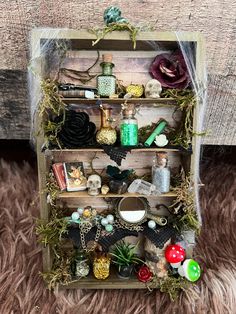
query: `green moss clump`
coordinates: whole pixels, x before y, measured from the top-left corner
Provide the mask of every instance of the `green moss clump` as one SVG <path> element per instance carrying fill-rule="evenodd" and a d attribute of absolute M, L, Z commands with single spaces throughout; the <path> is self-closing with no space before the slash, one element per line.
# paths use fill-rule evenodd
<path fill-rule="evenodd" d="M 115 23 L 115 22 L 108 25 L 107 25 L 102 28 L 97 28 L 91 29 L 88 31 L 96 36 L 96 40 L 92 42 L 93 47 L 95 45 L 101 40 L 109 33 L 113 32 L 114 31 L 128 31 L 130 35 L 130 38 L 133 43 L 133 49 L 136 49 L 136 38 L 139 31 L 139 28 L 136 27 L 129 23 Z"/>
<path fill-rule="evenodd" d="M 194 201 L 194 192 L 192 187 L 191 182 L 190 176 L 186 176 L 183 180 L 180 184 L 180 185 L 174 188 L 173 187 L 173 192 L 177 193 L 176 194 L 176 198 L 174 202 L 170 207 L 170 209 L 176 213 L 176 216 L 175 225 L 178 230 L 195 230 L 198 234 L 200 231 L 200 226 L 195 208 Z"/>
<path fill-rule="evenodd" d="M 57 146 L 57 147 L 61 148 L 61 144 L 57 136 L 60 131 L 63 124 L 65 120 L 65 110 L 66 105 L 63 103 L 62 98 L 58 93 L 57 82 L 49 79 L 41 81 L 42 96 L 42 100 L 39 106 L 39 115 L 41 118 L 41 127 L 43 131 L 44 136 L 46 140 L 46 147 L 48 147 L 50 143 Z"/>
<path fill-rule="evenodd" d="M 48 222 L 46 222 L 42 220 L 38 220 L 37 223 L 36 229 L 36 233 L 39 237 L 39 241 L 45 246 L 49 244 L 53 245 L 57 245 L 61 240 L 64 235 L 69 231 L 67 229 L 68 225 L 68 221 L 64 218 L 55 218 L 55 217 Z"/>
<path fill-rule="evenodd" d="M 175 301 L 178 297 L 181 290 L 185 291 L 186 290 L 187 290 L 190 284 L 190 282 L 186 279 L 182 277 L 177 277 L 169 276 L 164 278 L 160 278 L 154 277 L 151 282 L 147 283 L 147 288 L 151 291 L 156 288 L 159 288 L 161 292 L 169 294 L 171 301 Z"/>
<path fill-rule="evenodd" d="M 175 98 L 177 105 L 176 111 L 181 111 L 182 115 L 181 119 L 177 121 L 177 128 L 173 129 L 169 134 L 169 140 L 172 145 L 180 146 L 186 149 L 188 149 L 192 141 L 192 138 L 194 134 L 193 129 L 193 121 L 194 109 L 196 105 L 196 96 L 191 89 L 177 90 L 179 89 L 168 89 L 163 92 L 161 96 L 165 98 Z"/>
<path fill-rule="evenodd" d="M 58 251 L 52 267 L 52 270 L 49 272 L 40 273 L 43 278 L 48 284 L 48 286 L 49 290 L 54 289 L 58 284 L 62 284 L 66 285 L 70 283 L 72 280 L 71 272 L 72 252 L 67 253 L 69 252 Z"/>

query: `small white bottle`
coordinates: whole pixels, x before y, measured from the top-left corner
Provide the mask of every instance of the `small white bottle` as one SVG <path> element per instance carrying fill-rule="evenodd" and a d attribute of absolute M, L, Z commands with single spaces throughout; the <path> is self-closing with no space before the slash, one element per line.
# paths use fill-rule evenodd
<path fill-rule="evenodd" d="M 162 151 L 157 153 L 156 154 L 156 158 L 153 165 L 152 170 L 152 181 L 153 185 L 155 185 L 157 189 L 160 193 L 168 193 L 170 189 L 170 171 L 168 167 L 167 166 L 168 160 L 167 153 Z"/>

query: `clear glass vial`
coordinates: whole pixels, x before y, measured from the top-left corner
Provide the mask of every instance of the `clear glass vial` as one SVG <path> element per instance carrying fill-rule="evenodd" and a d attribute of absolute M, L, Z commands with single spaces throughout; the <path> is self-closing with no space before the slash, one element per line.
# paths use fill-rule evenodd
<path fill-rule="evenodd" d="M 165 152 L 158 152 L 154 161 L 152 168 L 152 181 L 153 185 L 155 185 L 157 189 L 161 193 L 168 193 L 170 189 L 170 171 L 168 167 L 167 166 L 168 160 L 167 153 Z"/>

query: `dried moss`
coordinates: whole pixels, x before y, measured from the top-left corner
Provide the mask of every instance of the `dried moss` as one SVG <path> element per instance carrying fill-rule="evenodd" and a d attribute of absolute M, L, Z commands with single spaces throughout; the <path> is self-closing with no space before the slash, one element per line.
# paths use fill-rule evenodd
<path fill-rule="evenodd" d="M 66 284 L 71 280 L 70 267 L 71 259 L 70 254 L 64 252 L 62 248 L 62 240 L 68 232 L 68 223 L 64 216 L 63 209 L 59 208 L 55 205 L 56 193 L 58 192 L 57 187 L 54 182 L 49 180 L 47 183 L 47 190 L 50 196 L 51 201 L 50 210 L 50 220 L 48 221 L 40 219 L 36 220 L 36 233 L 38 237 L 39 242 L 45 246 L 49 245 L 53 251 L 54 255 L 54 259 L 52 268 L 50 272 L 40 273 L 44 279 L 48 284 L 49 289 L 55 288 L 57 284 L 61 283 Z"/>
<path fill-rule="evenodd" d="M 176 121 L 177 123 L 177 128 L 173 129 L 169 134 L 169 140 L 172 145 L 180 146 L 186 149 L 188 149 L 192 141 L 192 137 L 195 135 L 193 129 L 193 121 L 194 109 L 196 105 L 196 96 L 191 89 L 187 89 L 183 90 L 173 89 L 167 89 L 162 93 L 162 97 L 167 98 L 175 98 L 177 106 L 175 112 L 182 111 L 182 116 L 180 121 Z"/>
<path fill-rule="evenodd" d="M 54 203 L 57 198 L 59 193 L 60 193 L 60 189 L 56 180 L 52 172 L 51 170 L 47 176 L 46 181 L 46 192 L 49 196 L 50 198 L 50 202 L 53 203 Z"/>
<path fill-rule="evenodd" d="M 178 297 L 182 289 L 183 291 L 187 290 L 190 284 L 190 282 L 186 279 L 182 277 L 177 277 L 169 276 L 165 278 L 160 278 L 154 277 L 152 281 L 148 283 L 147 284 L 148 289 L 152 291 L 153 289 L 158 288 L 159 288 L 161 292 L 169 294 L 171 301 L 175 301 Z"/>
<path fill-rule="evenodd" d="M 48 222 L 43 221 L 45 220 L 37 220 L 36 233 L 39 237 L 39 241 L 45 246 L 49 244 L 52 245 L 57 245 L 61 240 L 64 235 L 68 232 L 67 227 L 68 227 L 68 223 L 66 219 L 64 218 L 60 218 L 54 217 Z"/>
<path fill-rule="evenodd" d="M 55 145 L 61 148 L 61 144 L 57 137 L 58 133 L 61 129 L 62 125 L 64 124 L 65 118 L 65 105 L 62 100 L 62 97 L 58 93 L 57 82 L 49 79 L 41 81 L 42 96 L 42 100 L 39 106 L 39 115 L 41 118 L 41 127 L 43 131 L 46 142 L 46 147 L 48 147 L 50 143 Z M 56 117 L 62 117 L 60 120 L 55 122 Z"/>
<path fill-rule="evenodd" d="M 144 126 L 138 129 L 138 136 L 139 142 L 143 144 L 152 133 L 155 129 L 157 125 L 157 123 L 152 123 L 152 124 Z"/>
<path fill-rule="evenodd" d="M 194 193 L 191 181 L 190 176 L 186 176 L 183 180 L 180 184 L 180 185 L 174 188 L 173 187 L 173 192 L 177 193 L 176 194 L 176 198 L 174 202 L 170 207 L 172 210 L 177 212 L 176 217 L 175 225 L 178 230 L 195 230 L 198 234 L 200 230 L 200 227 L 194 203 Z"/>
<path fill-rule="evenodd" d="M 49 290 L 56 288 L 57 284 L 62 284 L 66 285 L 70 283 L 72 280 L 71 272 L 72 252 L 58 251 L 55 255 L 56 257 L 53 264 L 52 269 L 50 272 L 46 272 L 42 273 L 41 274 L 44 280 L 47 282 Z"/>
<path fill-rule="evenodd" d="M 115 23 L 115 22 L 108 25 L 107 25 L 102 28 L 97 28 L 89 29 L 89 32 L 95 35 L 96 36 L 96 40 L 92 42 L 92 44 L 93 46 L 97 44 L 100 40 L 104 39 L 104 38 L 107 34 L 112 32 L 115 31 L 128 31 L 130 35 L 130 38 L 133 43 L 133 49 L 136 49 L 136 39 L 137 35 L 140 30 L 138 27 L 136 27 L 129 23 Z"/>

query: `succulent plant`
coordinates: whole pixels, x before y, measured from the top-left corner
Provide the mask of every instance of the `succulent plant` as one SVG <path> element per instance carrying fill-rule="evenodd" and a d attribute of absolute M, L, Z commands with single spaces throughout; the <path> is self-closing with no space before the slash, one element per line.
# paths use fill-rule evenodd
<path fill-rule="evenodd" d="M 113 263 L 117 265 L 118 265 L 119 270 L 120 272 L 120 268 L 124 266 L 129 266 L 135 264 L 144 263 L 138 256 L 135 252 L 137 247 L 138 243 L 135 245 L 133 245 L 122 240 L 122 241 L 115 245 L 114 250 L 110 253 L 113 257 Z"/>

